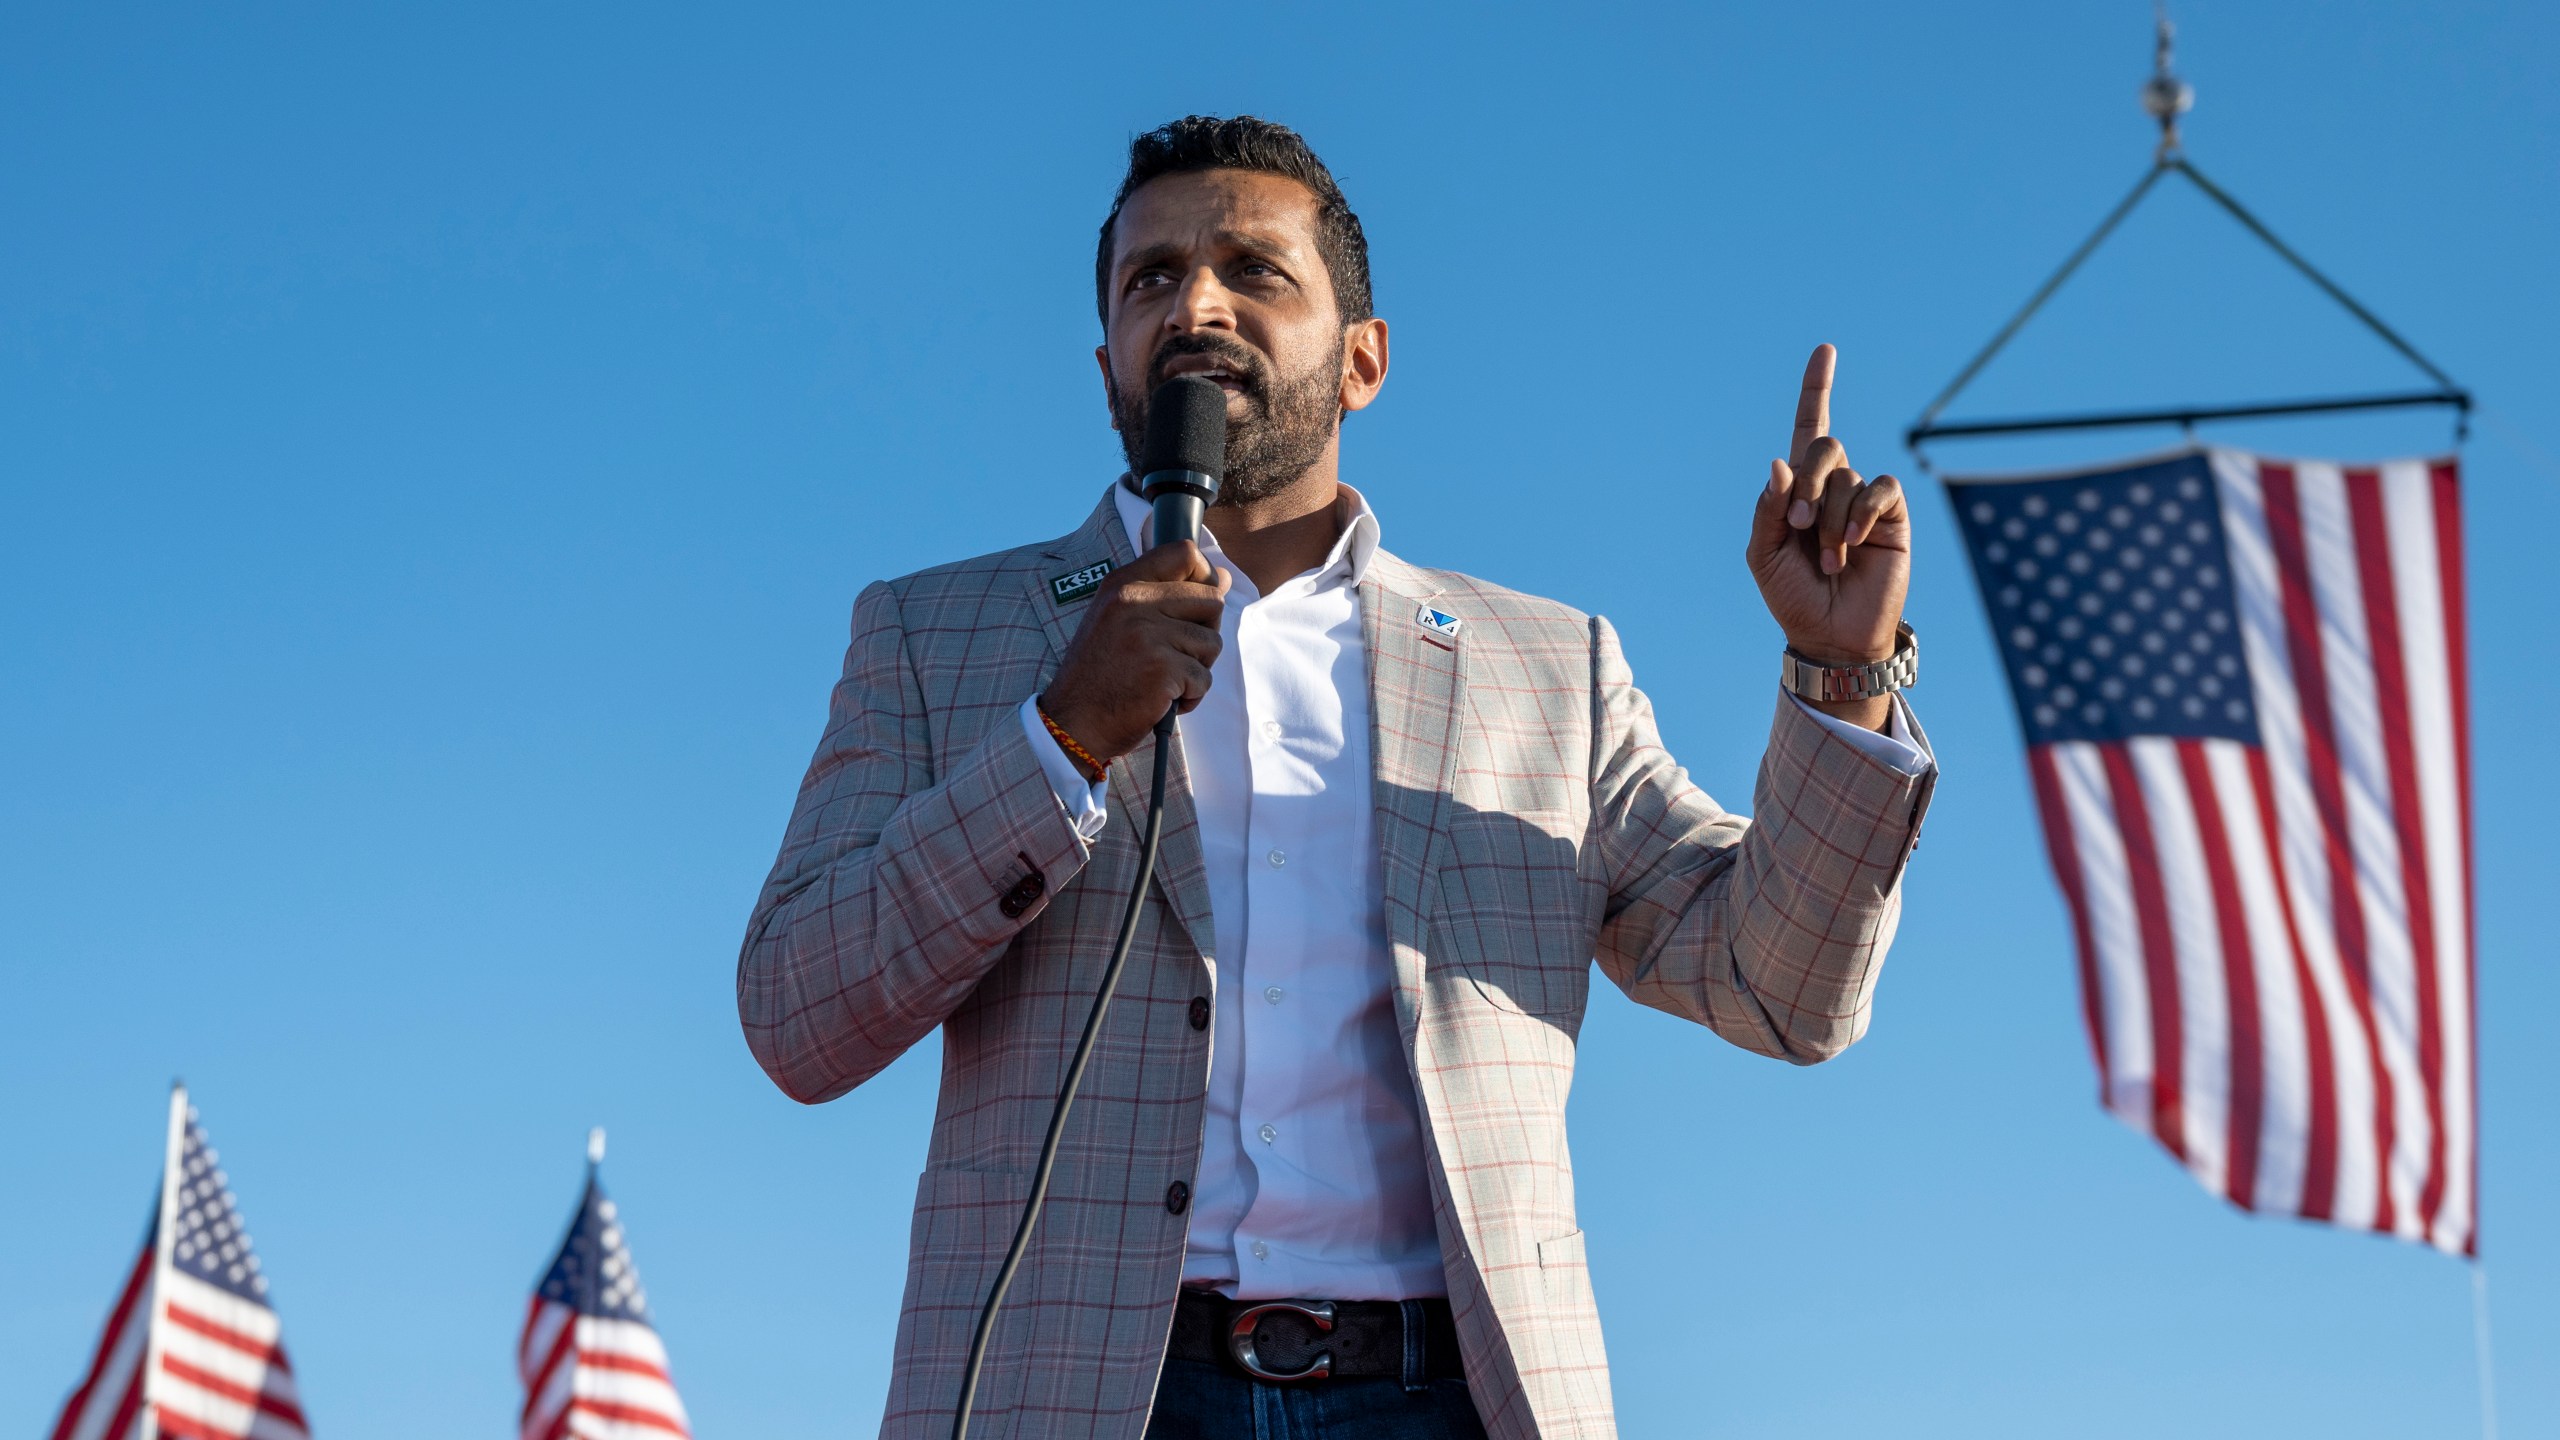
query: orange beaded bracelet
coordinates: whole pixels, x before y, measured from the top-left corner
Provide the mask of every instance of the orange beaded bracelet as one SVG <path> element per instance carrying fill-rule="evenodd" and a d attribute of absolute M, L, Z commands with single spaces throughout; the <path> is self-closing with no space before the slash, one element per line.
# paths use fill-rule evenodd
<path fill-rule="evenodd" d="M 1071 735 L 1040 705 L 1034 702 L 1045 728 L 1069 759 L 1090 782 L 1099 782 L 1107 771 L 1107 763 L 1099 759 Z"/>

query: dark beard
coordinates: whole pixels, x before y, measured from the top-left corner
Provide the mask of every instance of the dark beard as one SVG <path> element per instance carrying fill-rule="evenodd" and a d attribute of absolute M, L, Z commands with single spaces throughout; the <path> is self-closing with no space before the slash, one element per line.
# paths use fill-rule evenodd
<path fill-rule="evenodd" d="M 1178 336 L 1166 341 L 1151 362 L 1147 392 L 1133 395 L 1113 386 L 1110 408 L 1132 474 L 1142 462 L 1139 451 L 1145 433 L 1148 395 L 1164 379 L 1163 368 L 1175 357 L 1197 354 L 1215 357 L 1238 375 L 1243 385 L 1244 415 L 1230 419 L 1226 441 L 1226 472 L 1217 504 L 1224 505 L 1260 500 L 1282 492 L 1320 460 L 1340 421 L 1339 386 L 1345 344 L 1340 339 L 1326 361 L 1292 377 L 1276 378 L 1261 356 L 1243 343 L 1212 332 Z"/>

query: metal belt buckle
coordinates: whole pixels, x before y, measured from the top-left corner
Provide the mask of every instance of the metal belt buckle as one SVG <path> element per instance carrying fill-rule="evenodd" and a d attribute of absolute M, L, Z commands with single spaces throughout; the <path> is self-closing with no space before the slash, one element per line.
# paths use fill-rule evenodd
<path fill-rule="evenodd" d="M 1333 1357 L 1329 1351 L 1320 1352 L 1305 1368 L 1290 1372 L 1273 1371 L 1262 1364 L 1256 1353 L 1254 1334 L 1258 1322 L 1267 1315 L 1286 1312 L 1308 1321 L 1319 1334 L 1332 1332 L 1336 1313 L 1332 1302 L 1281 1301 L 1257 1302 L 1234 1312 L 1229 1324 L 1228 1349 L 1242 1369 L 1253 1378 L 1270 1383 L 1286 1383 L 1328 1378 L 1331 1373 Z"/>

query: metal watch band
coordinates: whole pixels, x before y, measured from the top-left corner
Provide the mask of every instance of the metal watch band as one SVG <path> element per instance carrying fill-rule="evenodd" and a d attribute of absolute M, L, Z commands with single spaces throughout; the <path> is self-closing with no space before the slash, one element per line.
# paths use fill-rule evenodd
<path fill-rule="evenodd" d="M 1874 698 L 1893 693 L 1917 682 L 1917 651 L 1915 631 L 1907 621 L 1898 624 L 1896 651 L 1885 660 L 1844 667 L 1828 667 L 1815 664 L 1789 648 L 1782 652 L 1781 684 L 1789 691 L 1810 701 L 1833 702 Z"/>

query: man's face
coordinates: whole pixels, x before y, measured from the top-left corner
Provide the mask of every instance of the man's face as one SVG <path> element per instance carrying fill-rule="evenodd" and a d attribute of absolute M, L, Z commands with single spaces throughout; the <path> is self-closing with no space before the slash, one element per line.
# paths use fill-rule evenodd
<path fill-rule="evenodd" d="M 1316 199 L 1304 186 L 1284 177 L 1237 169 L 1162 175 L 1131 195 L 1116 221 L 1105 344 L 1096 352 L 1106 377 L 1113 420 L 1132 468 L 1138 466 L 1149 395 L 1167 379 L 1184 374 L 1205 374 L 1228 392 L 1228 468 L 1221 503 L 1255 500 L 1283 489 L 1321 459 L 1333 443 L 1342 410 L 1366 404 L 1375 386 L 1345 386 L 1346 327 L 1340 322 L 1330 276 L 1316 246 Z"/>

